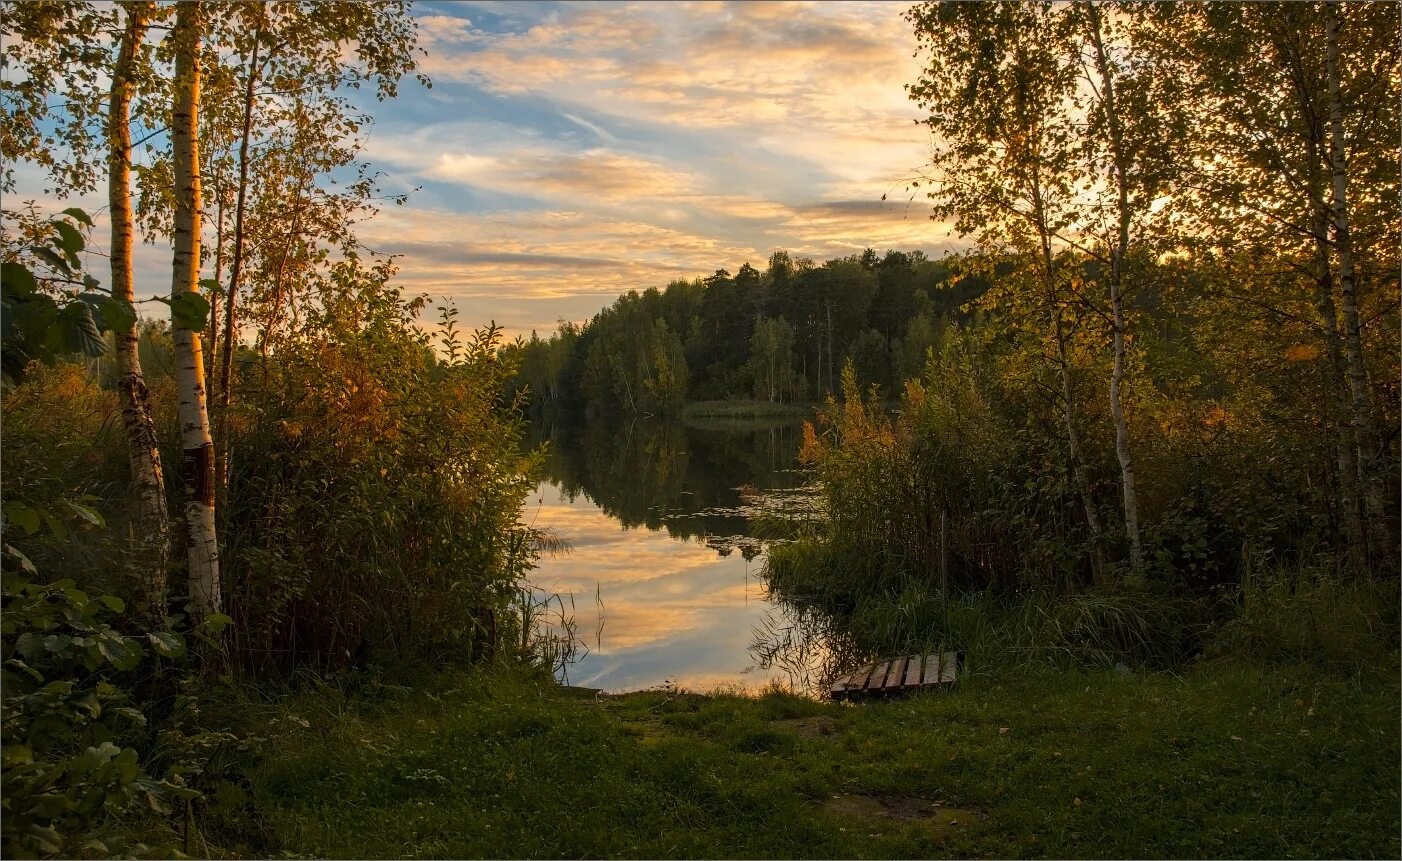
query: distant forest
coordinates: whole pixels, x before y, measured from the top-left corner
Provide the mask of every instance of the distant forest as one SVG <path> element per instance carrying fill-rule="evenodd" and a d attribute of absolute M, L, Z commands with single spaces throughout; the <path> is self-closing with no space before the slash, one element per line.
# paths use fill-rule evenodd
<path fill-rule="evenodd" d="M 742 399 L 780 404 L 815 401 L 840 388 L 842 367 L 850 360 L 860 384 L 895 391 L 903 379 L 921 376 L 928 352 L 940 344 L 942 326 L 961 315 L 961 308 L 987 291 L 989 280 L 962 257 L 931 261 L 921 252 L 886 251 L 883 255 L 869 249 L 860 255 L 832 259 L 821 265 L 777 250 L 763 271 L 743 263 L 734 275 L 722 268 L 710 277 L 675 281 L 661 290 L 629 291 L 582 326 L 564 321 L 547 340 L 535 333 L 521 345 L 515 390 L 525 390 L 534 415 L 668 414 L 687 401 Z"/>

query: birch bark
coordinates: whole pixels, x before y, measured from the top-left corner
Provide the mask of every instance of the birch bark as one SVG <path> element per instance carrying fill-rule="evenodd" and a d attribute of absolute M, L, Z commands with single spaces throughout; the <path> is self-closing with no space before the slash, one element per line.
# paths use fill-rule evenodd
<path fill-rule="evenodd" d="M 1110 293 L 1113 333 L 1112 341 L 1113 363 L 1110 385 L 1110 405 L 1116 432 L 1116 450 L 1121 472 L 1123 510 L 1132 570 L 1136 575 L 1143 572 L 1143 555 L 1139 526 L 1136 481 L 1122 394 L 1125 373 L 1126 327 L 1123 298 L 1125 262 L 1130 238 L 1131 211 L 1129 198 L 1127 156 L 1125 150 L 1123 129 L 1115 100 L 1114 80 L 1104 43 L 1099 12 L 1093 2 L 1087 5 L 1090 35 L 1095 52 L 1095 65 L 1101 84 L 1100 98 L 1109 136 L 1109 145 L 1117 199 L 1117 231 L 1111 254 Z"/>
<path fill-rule="evenodd" d="M 170 542 L 170 522 L 166 506 L 164 478 L 154 423 L 150 414 L 149 396 L 139 359 L 137 325 L 134 318 L 130 327 L 116 333 L 116 351 L 119 373 L 118 387 L 135 498 L 137 530 L 148 563 L 137 589 L 154 614 L 164 615 Z M 134 303 L 133 248 L 134 220 L 131 181 L 131 104 L 135 89 L 134 78 L 137 51 L 143 41 L 155 4 L 144 2 L 126 5 L 126 25 L 113 73 L 108 105 L 108 190 L 111 219 L 111 249 L 110 266 L 113 298 L 130 303 Z"/>
<path fill-rule="evenodd" d="M 221 610 L 218 545 L 214 517 L 215 482 L 213 448 L 207 406 L 200 332 L 184 325 L 180 315 L 172 313 L 172 326 L 175 345 L 186 501 L 185 524 L 191 612 L 197 620 Z M 176 7 L 176 21 L 172 34 L 175 50 L 175 77 L 171 130 L 175 200 L 171 302 L 175 303 L 186 293 L 198 293 L 202 204 L 198 136 L 201 78 L 201 47 L 203 32 L 203 11 L 200 0 L 181 0 Z"/>
<path fill-rule="evenodd" d="M 1357 297 L 1357 282 L 1350 229 L 1347 165 L 1338 34 L 1342 25 L 1337 0 L 1325 2 L 1326 26 L 1326 65 L 1329 95 L 1329 151 L 1332 174 L 1332 196 L 1331 205 L 1334 233 L 1334 248 L 1338 261 L 1340 303 L 1344 318 L 1343 337 L 1349 389 L 1352 401 L 1352 420 L 1359 453 L 1357 466 L 1367 514 L 1365 540 L 1378 546 L 1373 549 L 1390 555 L 1392 539 L 1387 533 L 1385 492 L 1380 447 L 1368 386 Z"/>

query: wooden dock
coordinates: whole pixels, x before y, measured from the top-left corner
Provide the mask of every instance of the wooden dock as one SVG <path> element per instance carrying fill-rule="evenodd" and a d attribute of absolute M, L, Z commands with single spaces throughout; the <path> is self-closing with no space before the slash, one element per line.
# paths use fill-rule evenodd
<path fill-rule="evenodd" d="M 886 695 L 949 684 L 956 682 L 959 665 L 959 655 L 955 652 L 938 652 L 925 655 L 913 655 L 875 663 L 839 677 L 831 684 L 830 694 L 834 701 Z"/>

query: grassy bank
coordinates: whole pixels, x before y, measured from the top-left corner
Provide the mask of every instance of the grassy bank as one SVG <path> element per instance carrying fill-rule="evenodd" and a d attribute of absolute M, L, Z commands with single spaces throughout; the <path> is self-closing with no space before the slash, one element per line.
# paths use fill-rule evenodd
<path fill-rule="evenodd" d="M 1048 670 L 966 678 L 959 690 L 858 706 L 841 706 L 775 694 L 755 699 L 659 691 L 607 698 L 579 697 L 537 682 L 477 676 L 443 676 L 427 689 L 372 688 L 353 695 L 325 688 L 268 705 L 239 704 L 240 715 L 268 735 L 263 757 L 251 772 L 250 804 L 215 837 L 229 851 L 340 857 L 1399 857 L 1399 693 L 1395 669 L 1374 678 L 1341 677 L 1312 670 L 1265 670 L 1204 663 L 1179 676 Z"/>
<path fill-rule="evenodd" d="M 947 597 L 929 577 L 889 568 L 886 560 L 845 553 L 831 542 L 801 540 L 772 548 L 766 559 L 765 580 L 779 596 L 841 620 L 840 628 L 856 640 L 864 653 L 898 654 L 954 646 L 964 651 L 969 662 L 985 670 L 1005 671 L 1022 665 L 1108 667 L 1121 663 L 1136 667 L 1172 668 L 1199 657 L 1233 657 L 1253 664 L 1312 665 L 1319 670 L 1351 674 L 1374 671 L 1396 662 L 1399 636 L 1399 597 L 1396 580 L 1365 578 L 1345 581 L 1305 567 L 1270 569 L 1233 588 L 1197 595 L 1179 586 L 1153 582 L 1133 591 L 1032 587 L 1016 591 L 950 589 Z"/>

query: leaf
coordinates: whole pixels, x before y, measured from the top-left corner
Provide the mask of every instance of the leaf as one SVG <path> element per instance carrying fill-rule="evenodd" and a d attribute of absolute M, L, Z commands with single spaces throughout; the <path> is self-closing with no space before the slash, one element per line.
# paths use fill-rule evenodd
<path fill-rule="evenodd" d="M 23 529 L 28 536 L 36 533 L 40 527 L 40 516 L 38 512 L 21 503 L 13 502 L 5 505 L 3 509 L 6 519 Z"/>
<path fill-rule="evenodd" d="M 124 706 L 108 709 L 112 714 L 123 717 L 137 725 L 142 726 L 146 725 L 147 720 L 144 714 L 135 708 Z"/>
<path fill-rule="evenodd" d="M 8 557 L 16 561 L 19 565 L 22 571 L 30 575 L 37 575 L 37 569 L 29 559 L 22 553 L 8 544 L 4 544 L 2 548 L 4 556 Z"/>
<path fill-rule="evenodd" d="M 89 227 L 94 227 L 94 222 L 85 210 L 77 207 L 70 207 L 62 211 L 62 214 L 67 215 L 79 222 Z"/>
<path fill-rule="evenodd" d="M 29 268 L 18 262 L 8 261 L 0 265 L 0 281 L 7 293 L 12 291 L 19 295 L 28 295 L 37 291 L 38 287 L 37 279 Z"/>
<path fill-rule="evenodd" d="M 106 354 L 106 343 L 99 330 L 90 305 L 83 301 L 74 301 L 64 306 L 60 313 L 60 326 L 58 330 L 63 352 L 78 352 L 90 357 L 98 357 Z"/>
<path fill-rule="evenodd" d="M 89 507 L 69 500 L 64 500 L 65 505 L 78 517 L 89 524 L 98 528 L 105 528 L 105 521 L 99 512 Z M 122 608 L 115 608 L 119 613 Z"/>
<path fill-rule="evenodd" d="M 37 256 L 43 260 L 56 270 L 65 274 L 69 274 L 70 268 L 68 262 L 52 250 L 46 247 L 36 246 L 33 250 Z"/>
<path fill-rule="evenodd" d="M 23 661 L 16 658 L 13 658 L 5 662 L 5 666 L 13 669 L 17 669 L 23 672 L 29 676 L 35 681 L 41 683 L 44 681 L 44 677 L 36 670 Z"/>
<path fill-rule="evenodd" d="M 227 615 L 220 613 L 212 613 L 203 620 L 203 626 L 210 635 L 217 635 L 226 627 L 232 623 L 232 619 Z"/>
<path fill-rule="evenodd" d="M 68 256 L 69 260 L 76 266 L 76 253 L 83 250 L 85 242 L 81 232 L 67 221 L 54 221 L 53 225 L 59 236 L 57 244 Z"/>
<path fill-rule="evenodd" d="M 185 649 L 184 641 L 179 635 L 169 631 L 149 632 L 148 637 L 155 651 L 162 656 L 173 658 L 178 657 L 184 653 Z"/>
<path fill-rule="evenodd" d="M 26 631 L 18 636 L 15 645 L 17 652 L 25 658 L 31 658 L 40 653 L 43 647 L 43 641 L 37 634 L 31 631 Z"/>
<path fill-rule="evenodd" d="M 197 293 L 183 293 L 171 299 L 157 297 L 156 300 L 170 306 L 172 323 L 175 328 L 198 332 L 205 327 L 210 309 L 209 300 Z"/>
<path fill-rule="evenodd" d="M 141 653 L 136 641 L 115 636 L 103 638 L 98 644 L 100 653 L 116 668 L 120 670 L 127 670 L 135 668 L 140 662 Z"/>
<path fill-rule="evenodd" d="M 125 604 L 120 598 L 110 595 L 98 596 L 97 600 L 116 613 L 122 613 L 125 608 Z"/>
<path fill-rule="evenodd" d="M 126 300 L 114 298 L 103 293 L 87 292 L 80 294 L 77 298 L 91 306 L 101 331 L 128 332 L 137 323 L 137 314 L 133 305 Z"/>
<path fill-rule="evenodd" d="M 33 753 L 30 747 L 24 744 L 11 744 L 5 745 L 0 755 L 0 759 L 5 769 L 33 762 Z"/>
<path fill-rule="evenodd" d="M 60 519 L 55 517 L 50 513 L 46 511 L 40 513 L 44 523 L 48 526 L 50 531 L 56 538 L 63 539 L 67 538 L 70 532 L 66 524 Z"/>

